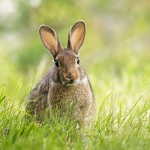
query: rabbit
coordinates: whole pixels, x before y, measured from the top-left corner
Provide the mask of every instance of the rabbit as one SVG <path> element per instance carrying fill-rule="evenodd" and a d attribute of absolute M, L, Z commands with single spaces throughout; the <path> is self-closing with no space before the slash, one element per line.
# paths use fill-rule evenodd
<path fill-rule="evenodd" d="M 63 48 L 59 41 L 55 31 L 51 28 L 45 25 L 41 25 L 39 28 L 39 34 L 42 41 L 45 47 L 51 54 L 54 60 L 54 64 L 53 68 L 48 71 L 42 78 L 28 96 L 26 108 L 27 113 L 31 116 L 36 116 L 40 121 L 41 115 L 47 108 L 50 112 L 50 114 L 59 112 L 61 116 L 61 114 L 65 113 L 65 109 L 69 108 L 70 103 L 72 103 L 72 113 L 70 113 L 72 118 L 81 124 L 88 125 L 91 121 L 93 117 L 95 110 L 95 103 L 93 91 L 89 80 L 84 70 L 80 65 L 79 50 L 84 42 L 86 30 L 86 26 L 84 21 L 80 20 L 74 24 L 69 31 L 67 48 Z"/>

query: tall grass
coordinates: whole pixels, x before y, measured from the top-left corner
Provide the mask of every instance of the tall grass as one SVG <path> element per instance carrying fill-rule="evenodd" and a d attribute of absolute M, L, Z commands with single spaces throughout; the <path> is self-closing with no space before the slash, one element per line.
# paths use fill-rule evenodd
<path fill-rule="evenodd" d="M 128 149 L 129 150 L 146 150 L 150 149 L 150 99 L 148 82 L 150 82 L 149 75 L 149 62 L 142 58 L 136 56 L 135 59 L 141 60 L 137 65 L 131 61 L 124 64 L 123 60 L 116 58 L 111 58 L 105 66 L 96 64 L 88 69 L 89 75 L 94 88 L 96 100 L 97 111 L 95 115 L 95 119 L 87 129 L 80 128 L 76 128 L 76 125 L 68 118 L 57 118 L 45 119 L 42 124 L 38 123 L 33 120 L 29 122 L 25 117 L 24 106 L 28 88 L 22 92 L 25 87 L 18 83 L 18 88 L 14 91 L 14 95 L 10 95 L 7 93 L 7 89 L 5 85 L 0 85 L 0 149 L 6 150 L 13 149 L 30 149 L 43 150 L 50 149 L 54 150 L 67 149 L 75 149 L 80 150 L 87 149 L 104 149 L 111 150 L 115 149 L 124 150 Z M 117 65 L 115 66 L 116 62 L 121 65 L 121 66 Z M 124 69 L 122 65 L 126 65 Z M 139 65 L 143 62 L 142 66 Z"/>
<path fill-rule="evenodd" d="M 73 0 L 69 1 L 63 0 L 55 0 L 51 1 L 47 0 L 40 1 L 39 6 L 32 5 L 34 2 L 24 0 L 20 1 L 13 1 L 14 6 L 16 3 L 16 15 L 11 14 L 8 16 L 3 13 L 0 22 L 0 115 L 0 150 L 28 150 L 33 149 L 38 150 L 59 150 L 63 149 L 92 150 L 150 150 L 150 52 L 149 54 L 150 46 L 149 42 L 150 40 L 150 5 L 149 0 L 136 1 L 126 0 L 123 1 L 119 0 L 98 0 L 94 1 L 86 0 Z M 44 23 L 55 29 L 63 46 L 66 45 L 68 30 L 73 23 L 81 18 L 87 23 L 87 31 L 85 43 L 81 52 L 81 62 L 88 74 L 94 90 L 96 103 L 96 108 L 95 119 L 87 129 L 80 128 L 76 128 L 75 124 L 68 117 L 60 118 L 48 118 L 44 120 L 42 124 L 37 123 L 34 118 L 30 121 L 24 118 L 26 114 L 24 109 L 26 97 L 30 90 L 37 82 L 45 71 L 51 66 L 51 58 L 44 49 L 37 33 L 38 26 Z"/>

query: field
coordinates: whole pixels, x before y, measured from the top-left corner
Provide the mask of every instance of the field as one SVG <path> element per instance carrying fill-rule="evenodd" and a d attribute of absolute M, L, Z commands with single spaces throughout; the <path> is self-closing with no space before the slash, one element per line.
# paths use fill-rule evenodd
<path fill-rule="evenodd" d="M 29 7 L 25 1 L 18 2 L 20 14 L 18 21 L 9 19 L 12 24 L 3 25 L 9 20 L 2 19 L 0 23 L 0 73 L 1 71 L 0 80 L 0 150 L 28 150 L 32 149 L 39 150 L 65 150 L 69 149 L 78 150 L 150 150 L 150 43 L 150 31 L 149 10 L 150 6 L 149 1 L 135 2 L 126 1 L 114 4 L 111 0 L 93 2 L 87 1 L 82 1 L 81 6 L 73 2 L 52 1 L 51 3 L 45 0 L 40 6 Z M 89 127 L 85 129 L 81 128 L 77 129 L 74 123 L 67 118 L 57 118 L 45 119 L 42 124 L 35 122 L 34 117 L 32 121 L 25 119 L 25 104 L 28 93 L 34 86 L 45 72 L 53 65 L 52 58 L 42 45 L 37 33 L 37 27 L 44 22 L 56 29 L 62 45 L 66 45 L 68 29 L 79 19 L 85 20 L 87 27 L 87 33 L 85 41 L 80 53 L 81 63 L 90 78 L 95 96 L 96 104 L 96 111 L 94 120 Z M 52 16 L 46 13 L 49 9 L 54 12 Z M 65 17 L 67 13 L 71 13 L 69 17 Z M 56 14 L 59 10 L 61 15 Z"/>

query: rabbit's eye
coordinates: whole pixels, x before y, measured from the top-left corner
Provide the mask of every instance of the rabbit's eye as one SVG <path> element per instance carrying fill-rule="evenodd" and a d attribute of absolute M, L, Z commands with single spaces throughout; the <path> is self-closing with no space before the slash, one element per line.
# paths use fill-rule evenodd
<path fill-rule="evenodd" d="M 58 67 L 59 67 L 59 64 L 57 60 L 54 60 L 55 65 Z"/>
<path fill-rule="evenodd" d="M 78 56 L 77 58 L 77 64 L 81 63 L 80 62 L 80 60 Z"/>

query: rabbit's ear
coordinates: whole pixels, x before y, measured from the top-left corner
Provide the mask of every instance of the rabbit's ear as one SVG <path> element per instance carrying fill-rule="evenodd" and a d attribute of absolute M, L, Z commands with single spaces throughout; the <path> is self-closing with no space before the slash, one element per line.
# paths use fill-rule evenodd
<path fill-rule="evenodd" d="M 78 54 L 78 52 L 84 41 L 86 29 L 85 24 L 83 21 L 79 21 L 73 25 L 70 30 L 68 38 L 68 48 L 72 50 L 77 54 Z"/>
<path fill-rule="evenodd" d="M 52 29 L 45 25 L 41 25 L 39 28 L 39 31 L 40 37 L 45 47 L 50 51 L 54 58 L 55 58 L 58 51 L 61 50 L 62 50 L 62 46 L 60 45 L 58 37 L 57 38 L 56 32 Z"/>

